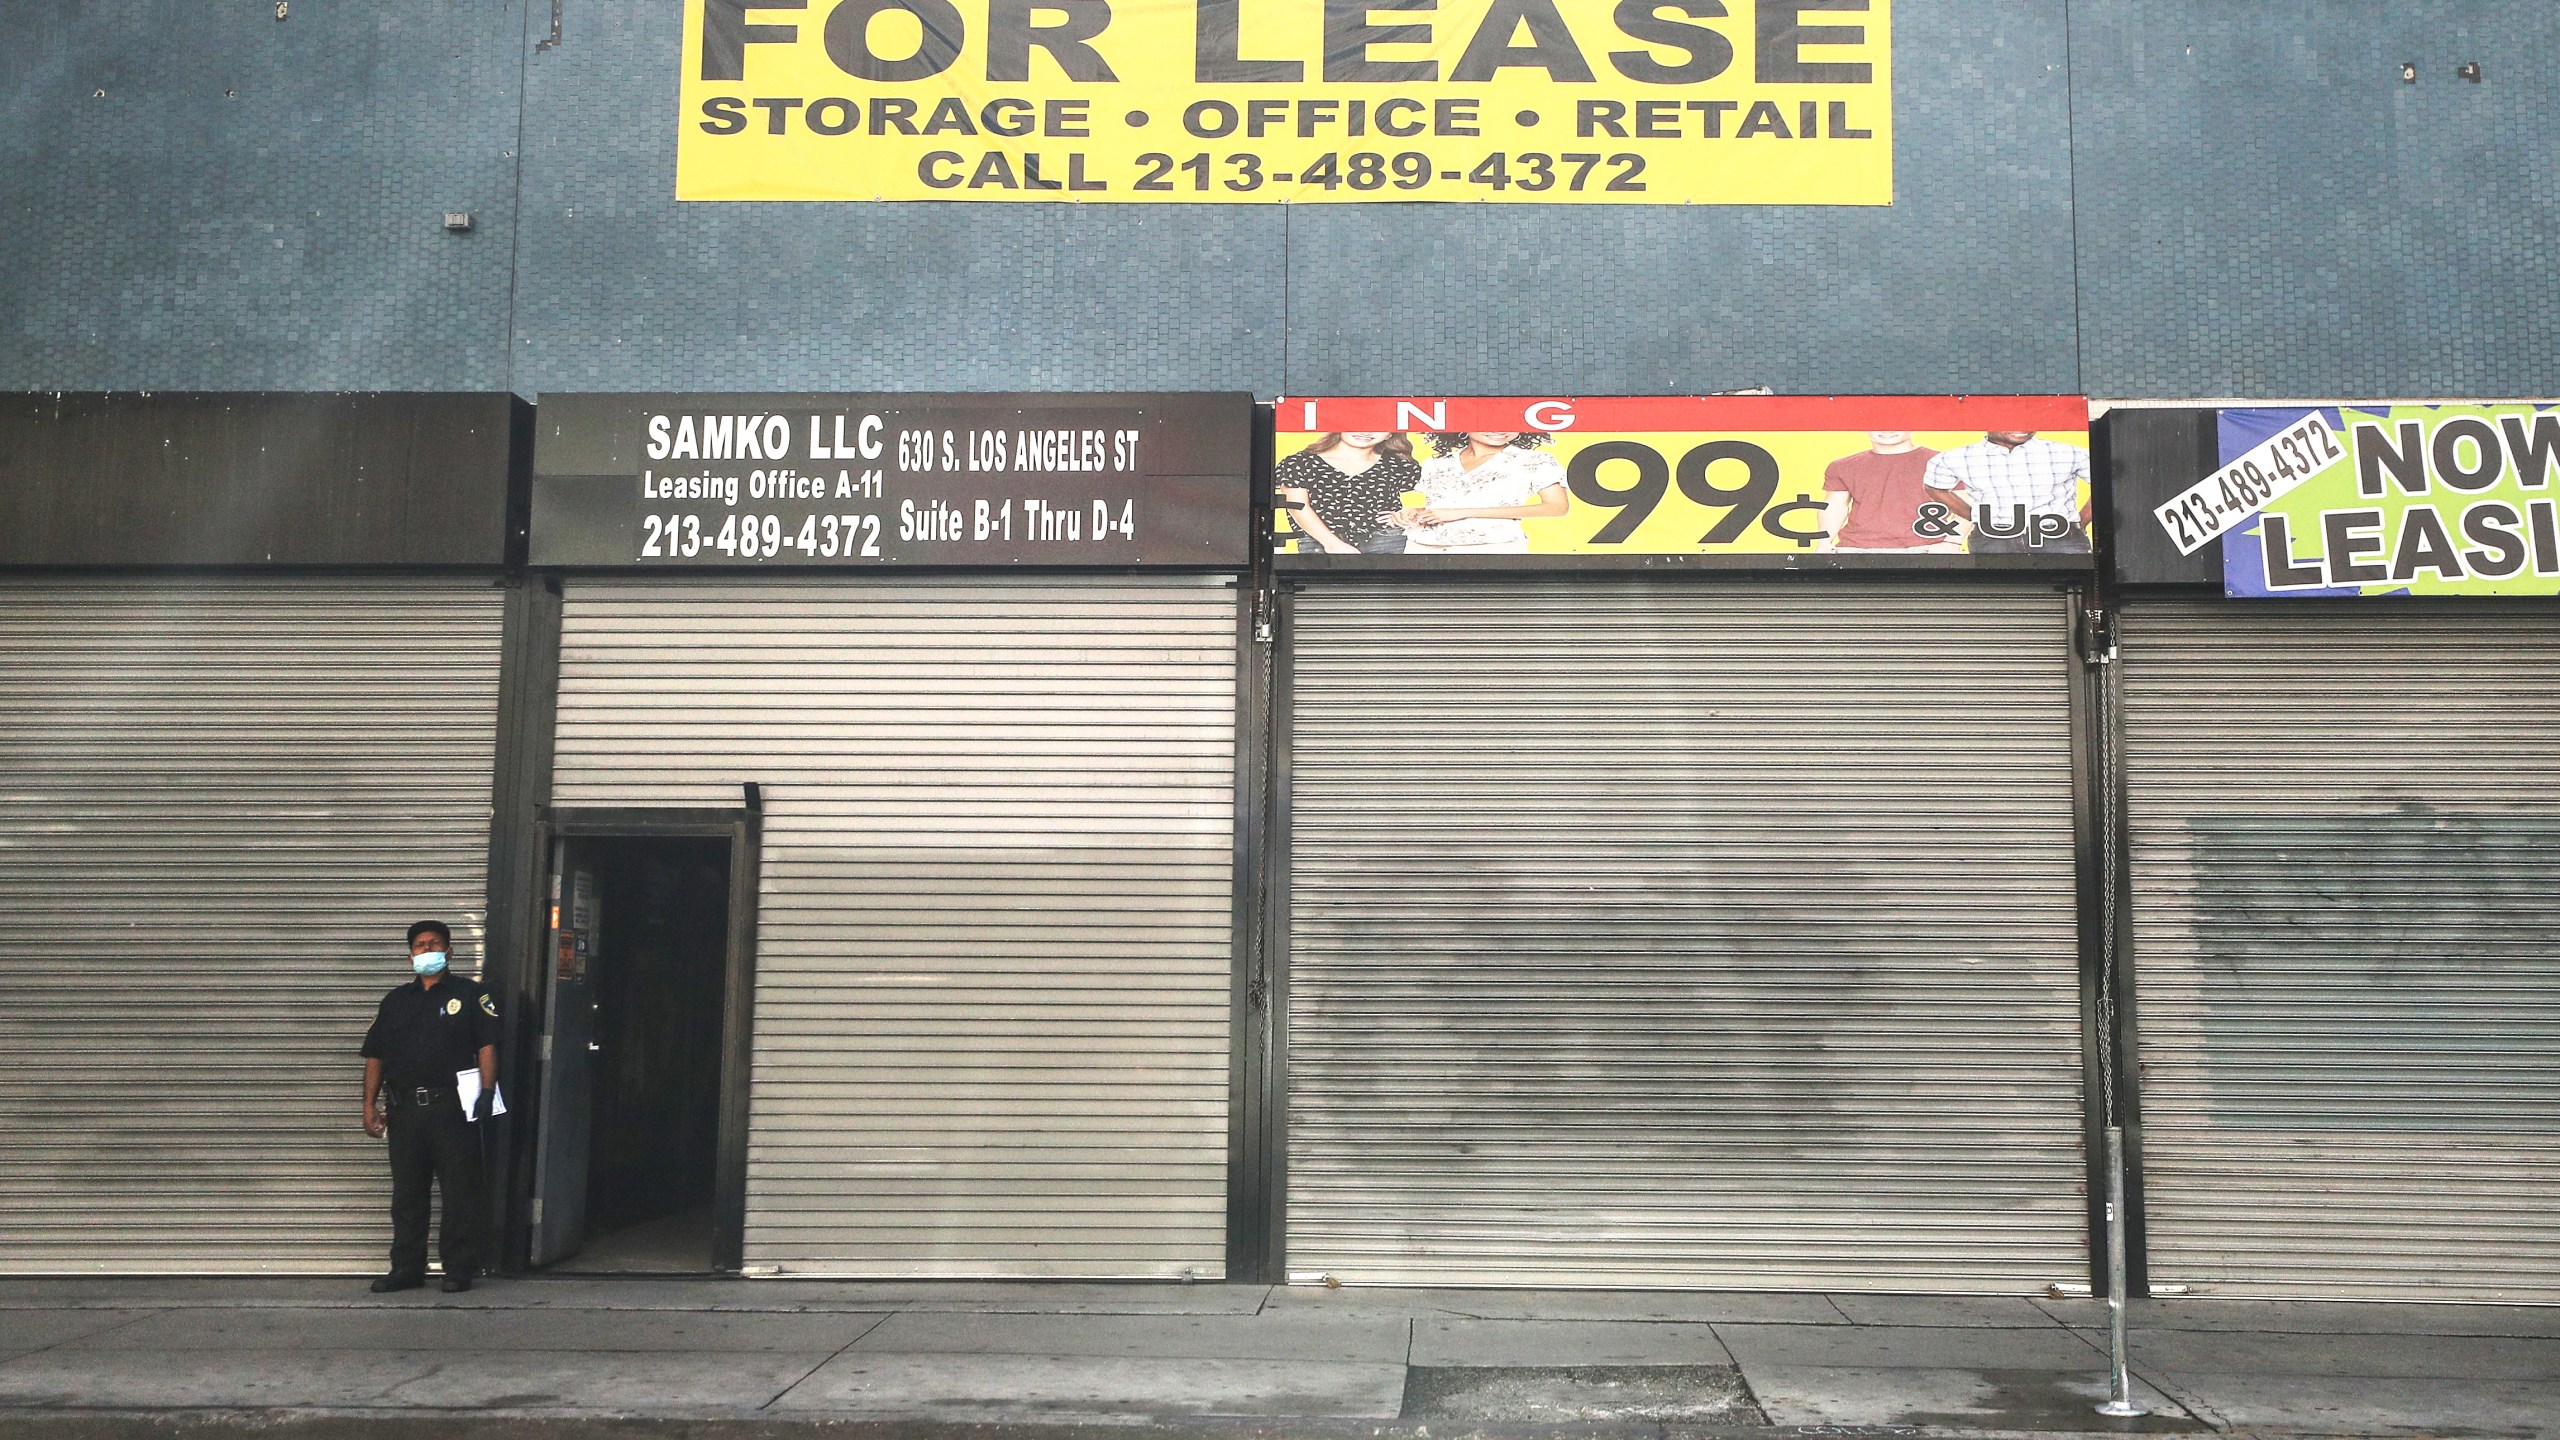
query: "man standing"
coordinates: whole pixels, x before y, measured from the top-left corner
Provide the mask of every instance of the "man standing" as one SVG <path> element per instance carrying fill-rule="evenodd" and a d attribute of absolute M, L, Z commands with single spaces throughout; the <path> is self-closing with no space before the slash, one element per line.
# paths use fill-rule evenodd
<path fill-rule="evenodd" d="M 1920 508 L 1934 499 L 1923 483 L 1930 462 L 1939 452 L 1915 443 L 1910 432 L 1869 432 L 1870 449 L 1832 461 L 1825 471 L 1824 550 L 1905 552 L 1953 550 L 1957 527 L 1950 518 L 1926 525 Z"/>
<path fill-rule="evenodd" d="M 499 1013 L 493 996 L 477 982 L 448 974 L 450 933 L 445 923 L 426 919 L 408 929 L 414 980 L 386 994 L 365 1037 L 364 1126 L 368 1136 L 388 1136 L 393 1190 L 391 1268 L 370 1286 L 376 1294 L 408 1289 L 424 1284 L 432 1182 L 444 1201 L 441 1248 L 445 1293 L 467 1291 L 482 1261 L 487 1215 L 480 1133 L 474 1122 L 486 1117 L 495 1091 Z M 466 1114 L 460 1101 L 458 1077 L 476 1066 L 480 1086 L 474 1109 Z"/>
<path fill-rule="evenodd" d="M 2037 437 L 2034 432 L 1989 432 L 1983 441 L 1941 453 L 1928 466 L 1925 482 L 1930 489 L 1942 493 L 1956 511 L 1974 522 L 1970 550 L 1972 554 L 2088 553 L 2091 547 L 2085 529 L 2087 514 L 2079 493 L 2090 474 L 2088 451 Z"/>

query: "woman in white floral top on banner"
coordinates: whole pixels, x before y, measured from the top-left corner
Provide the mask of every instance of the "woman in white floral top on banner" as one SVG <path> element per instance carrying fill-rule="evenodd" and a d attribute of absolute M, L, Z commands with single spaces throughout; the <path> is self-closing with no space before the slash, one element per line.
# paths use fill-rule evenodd
<path fill-rule="evenodd" d="M 1562 516 L 1571 509 L 1565 469 L 1554 457 L 1537 451 L 1552 440 L 1547 432 L 1434 432 L 1430 437 L 1437 455 L 1423 464 L 1420 491 L 1427 503 L 1383 518 L 1407 529 L 1407 554 L 1526 554 L 1529 546 L 1522 519 Z"/>

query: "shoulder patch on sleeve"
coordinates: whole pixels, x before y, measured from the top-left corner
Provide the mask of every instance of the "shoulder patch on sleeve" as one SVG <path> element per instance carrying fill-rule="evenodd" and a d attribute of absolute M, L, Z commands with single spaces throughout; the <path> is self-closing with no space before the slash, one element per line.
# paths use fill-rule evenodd
<path fill-rule="evenodd" d="M 479 1006 L 484 1013 L 493 1018 L 498 1017 L 498 1010 L 493 997 L 484 991 L 479 998 Z"/>

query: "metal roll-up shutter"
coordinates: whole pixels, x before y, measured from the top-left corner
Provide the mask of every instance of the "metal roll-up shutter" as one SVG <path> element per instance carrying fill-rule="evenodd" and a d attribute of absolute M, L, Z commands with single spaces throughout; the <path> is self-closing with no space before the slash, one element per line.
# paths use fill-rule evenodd
<path fill-rule="evenodd" d="M 2204 602 L 2128 604 L 2122 622 L 2124 725 L 2150 1278 L 2231 1295 L 2560 1301 L 2560 804 L 2560 613 L 2471 601 Z"/>
<path fill-rule="evenodd" d="M 1224 579 L 575 582 L 567 587 L 555 794 L 558 805 L 737 805 L 742 782 L 760 783 L 765 802 L 744 1261 L 789 1272 L 877 1276 L 1218 1276 L 1223 1274 L 1235 836 L 1236 590 Z"/>
<path fill-rule="evenodd" d="M 0 1271 L 19 1273 L 379 1271 L 389 1239 L 386 1162 L 358 1125 L 359 1044 L 382 993 L 407 979 L 405 926 L 426 915 L 452 924 L 458 968 L 477 972 L 483 938 L 502 631 L 502 592 L 488 580 L 115 580 L 0 580 L 0 1055 Z"/>
<path fill-rule="evenodd" d="M 2023 1292 L 2088 1276 L 2067 599 L 2054 591 L 1898 585 L 1584 582 L 1308 584 L 1291 615 L 1287 1265 L 1349 1282 L 1864 1288 Z"/>

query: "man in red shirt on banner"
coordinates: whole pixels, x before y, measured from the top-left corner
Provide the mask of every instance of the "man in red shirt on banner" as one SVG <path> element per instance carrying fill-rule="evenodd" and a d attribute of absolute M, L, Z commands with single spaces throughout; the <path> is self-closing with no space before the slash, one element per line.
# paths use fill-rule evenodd
<path fill-rule="evenodd" d="M 1870 449 L 1834 461 L 1826 468 L 1824 488 L 1828 495 L 1823 526 L 1829 537 L 1819 548 L 1826 551 L 1952 552 L 1958 549 L 1954 519 L 1941 496 L 1933 495 L 1924 484 L 1929 464 L 1938 452 L 1917 444 L 1909 431 L 1869 432 Z M 1940 518 L 1925 524 L 1921 506 L 1936 502 Z"/>

